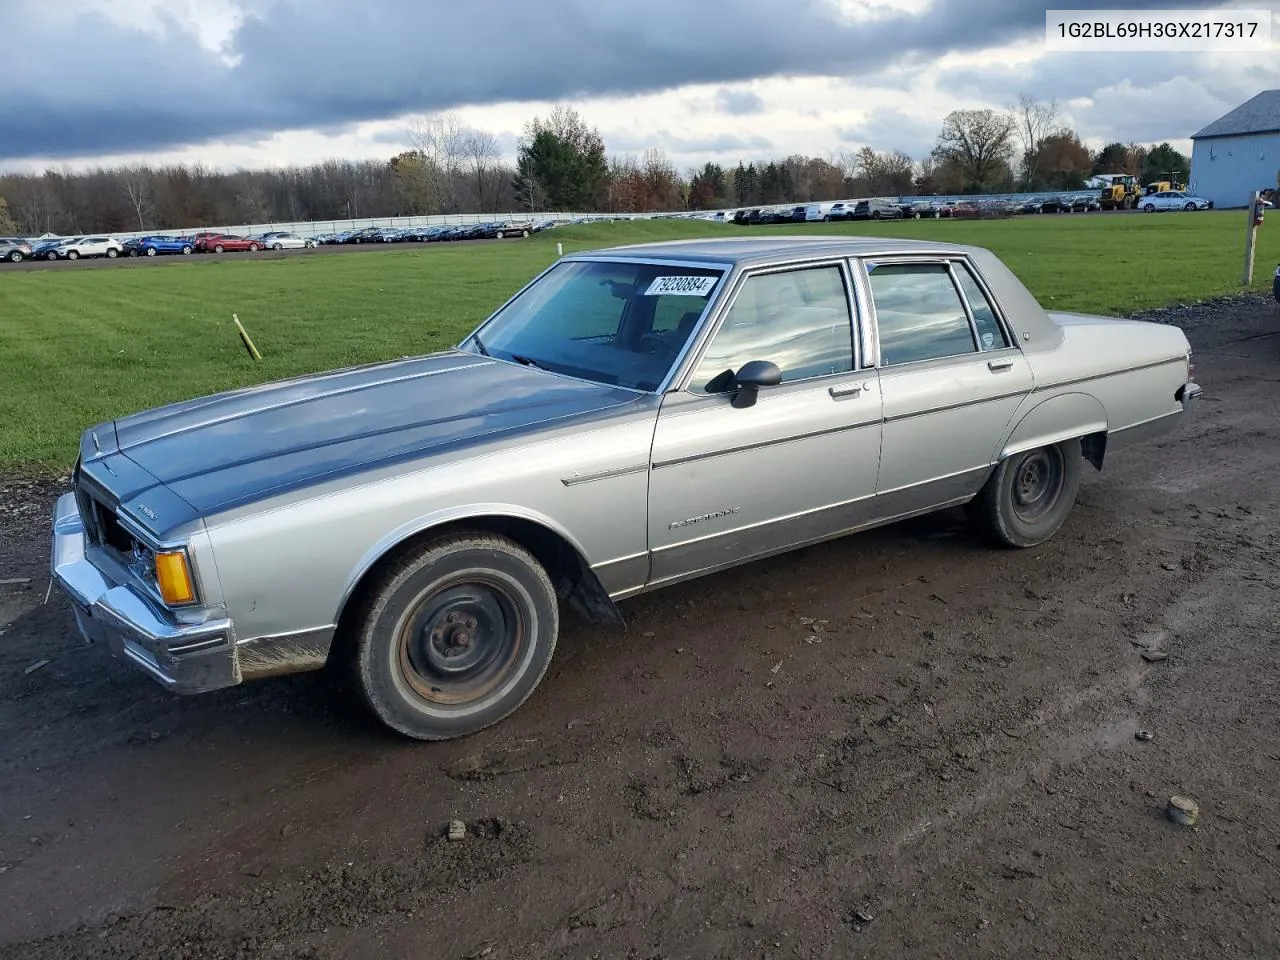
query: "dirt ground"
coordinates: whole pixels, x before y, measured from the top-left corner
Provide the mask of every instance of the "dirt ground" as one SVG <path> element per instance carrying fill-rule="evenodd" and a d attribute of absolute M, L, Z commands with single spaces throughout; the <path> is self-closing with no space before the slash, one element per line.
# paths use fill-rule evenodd
<path fill-rule="evenodd" d="M 464 741 L 424 746 L 385 735 L 321 675 L 287 678 L 195 698 L 176 698 L 77 638 L 67 603 L 55 591 L 46 603 L 48 512 L 57 487 L 0 480 L 0 581 L 0 611 L 0 958 L 464 958 L 1277 957 L 1280 941 L 1280 305 L 1256 297 L 1147 315 L 1188 330 L 1206 395 L 1195 420 L 1165 441 L 1116 456 L 1101 475 L 1088 468 L 1077 508 L 1057 539 L 1033 552 L 994 551 L 973 541 L 954 512 L 835 542 L 625 603 L 628 633 L 569 624 L 551 672 L 531 701 L 502 725 Z M 1195 829 L 1173 825 L 1163 813 L 1170 794 L 1194 796 L 1202 813 Z M 453 817 L 468 822 L 468 838 L 452 844 L 442 834 Z"/>

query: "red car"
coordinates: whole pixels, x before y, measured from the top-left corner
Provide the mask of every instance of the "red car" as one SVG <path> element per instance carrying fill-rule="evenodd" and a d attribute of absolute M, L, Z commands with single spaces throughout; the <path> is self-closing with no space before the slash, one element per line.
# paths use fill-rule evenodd
<path fill-rule="evenodd" d="M 235 235 L 214 235 L 198 239 L 198 248 L 206 252 L 221 253 L 225 251 L 245 251 L 256 252 L 262 248 L 262 242 Z"/>

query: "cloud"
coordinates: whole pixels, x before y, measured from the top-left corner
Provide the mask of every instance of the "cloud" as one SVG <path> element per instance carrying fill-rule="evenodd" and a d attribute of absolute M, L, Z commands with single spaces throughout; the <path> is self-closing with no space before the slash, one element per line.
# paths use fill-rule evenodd
<path fill-rule="evenodd" d="M 869 112 L 861 123 L 838 129 L 837 134 L 841 141 L 861 146 L 865 145 L 877 150 L 900 150 L 917 159 L 927 155 L 932 149 L 941 126 L 942 117 L 927 120 L 911 116 L 892 108 L 878 108 Z"/>
<path fill-rule="evenodd" d="M 1223 58 L 1194 53 L 1170 53 L 1121 57 L 1098 53 L 1051 53 L 1027 64 L 953 68 L 942 71 L 937 85 L 959 95 L 972 95 L 1000 105 L 1011 105 L 1022 92 L 1042 100 L 1056 99 L 1069 115 L 1065 118 L 1094 139 L 1142 142 L 1186 140 L 1192 133 L 1257 93 L 1260 87 L 1280 87 L 1280 67 L 1271 56 Z"/>
<path fill-rule="evenodd" d="M 736 116 L 762 113 L 765 107 L 762 97 L 751 91 L 722 88 L 716 92 L 715 101 L 716 108 L 721 112 Z"/>
<path fill-rule="evenodd" d="M 741 152 L 753 153 L 772 149 L 774 145 L 768 138 L 754 134 L 743 136 L 728 134 L 711 135 L 689 138 L 676 135 L 667 130 L 661 130 L 651 134 L 638 134 L 630 132 L 618 132 L 606 134 L 605 141 L 610 148 L 624 153 L 639 152 L 652 148 L 658 148 L 677 155 L 727 154 Z"/>
<path fill-rule="evenodd" d="M 0 159 L 40 156 L 60 157 L 165 149 L 193 143 L 390 118 L 416 111 L 513 102 L 540 102 L 649 93 L 695 84 L 730 84 L 770 77 L 872 75 L 906 59 L 927 63 L 950 51 L 978 51 L 1043 31 L 1043 7 L 1024 0 L 937 0 L 899 10 L 876 8 L 874 17 L 846 15 L 836 0 L 737 0 L 730 15 L 713 0 L 616 0 L 591 6 L 580 0 L 486 0 L 482 5 L 393 0 L 365 3 L 337 0 L 225 0 L 225 23 L 214 47 L 191 20 L 173 16 L 157 4 L 147 29 L 104 13 L 102 6 L 49 4 L 46 0 L 9 0 L 0 7 L 0 35 L 5 37 L 6 92 L 0 100 Z M 1202 6 L 1197 0 L 1127 0 L 1127 7 Z M 51 63 L 75 82 L 49 83 Z"/>

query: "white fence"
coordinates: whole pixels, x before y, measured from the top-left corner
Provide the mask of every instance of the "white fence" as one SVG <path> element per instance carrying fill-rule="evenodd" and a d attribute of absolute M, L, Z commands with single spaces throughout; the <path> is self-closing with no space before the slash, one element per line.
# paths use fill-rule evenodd
<path fill-rule="evenodd" d="M 183 236 L 203 232 L 246 236 L 263 234 L 269 232 L 287 232 L 310 238 L 323 235 L 372 227 L 395 229 L 417 228 L 438 225 L 461 225 L 479 223 L 526 222 L 549 222 L 566 223 L 581 219 L 606 220 L 617 218 L 649 217 L 653 214 L 612 214 L 557 212 L 549 213 L 507 212 L 494 213 L 358 218 L 344 220 L 279 222 L 248 224 L 195 226 L 182 229 L 161 229 L 142 231 L 98 232 L 121 240 L 149 236 Z"/>

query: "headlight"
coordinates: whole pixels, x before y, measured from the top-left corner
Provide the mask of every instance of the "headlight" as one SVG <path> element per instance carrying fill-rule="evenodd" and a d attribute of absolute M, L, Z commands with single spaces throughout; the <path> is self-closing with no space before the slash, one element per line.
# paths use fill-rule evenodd
<path fill-rule="evenodd" d="M 157 587 L 163 600 L 169 605 L 176 606 L 192 603 L 195 599 L 194 588 L 185 550 L 157 552 L 154 556 L 154 561 Z"/>

